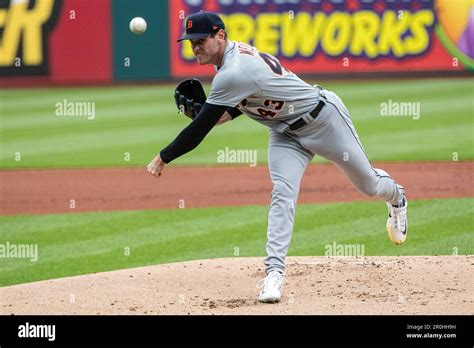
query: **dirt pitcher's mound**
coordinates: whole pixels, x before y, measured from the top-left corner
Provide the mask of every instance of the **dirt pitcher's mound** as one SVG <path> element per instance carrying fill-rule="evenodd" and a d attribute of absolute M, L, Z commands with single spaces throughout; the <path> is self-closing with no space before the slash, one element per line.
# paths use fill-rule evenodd
<path fill-rule="evenodd" d="M 263 276 L 262 258 L 238 258 L 203 260 L 138 268 L 44 281 L 0 288 L 1 307 L 0 314 L 258 314 L 474 314 L 474 281 L 472 277 L 474 256 L 405 256 L 401 257 L 367 257 L 359 258 L 337 257 L 288 257 L 284 296 L 279 304 L 263 304 L 256 301 L 257 283 Z"/>

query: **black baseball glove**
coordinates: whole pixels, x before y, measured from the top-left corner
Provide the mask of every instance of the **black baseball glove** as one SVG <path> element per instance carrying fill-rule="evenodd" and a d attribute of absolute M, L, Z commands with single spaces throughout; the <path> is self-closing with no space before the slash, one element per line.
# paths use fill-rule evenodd
<path fill-rule="evenodd" d="M 175 91 L 175 99 L 178 110 L 183 113 L 190 118 L 194 119 L 197 115 L 206 101 L 207 98 L 201 83 L 198 79 L 192 78 L 180 82 Z"/>

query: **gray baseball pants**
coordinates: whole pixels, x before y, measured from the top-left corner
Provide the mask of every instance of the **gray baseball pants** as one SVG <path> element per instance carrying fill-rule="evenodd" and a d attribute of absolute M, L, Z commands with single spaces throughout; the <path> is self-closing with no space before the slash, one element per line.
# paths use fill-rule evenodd
<path fill-rule="evenodd" d="M 289 131 L 283 134 L 270 129 L 269 152 L 269 169 L 273 187 L 268 218 L 267 240 L 265 265 L 267 274 L 273 270 L 285 271 L 285 260 L 290 244 L 294 223 L 295 209 L 300 188 L 300 183 L 306 169 L 315 154 L 332 161 L 339 167 L 345 175 L 360 192 L 369 196 L 377 196 L 392 204 L 399 204 L 403 198 L 403 191 L 385 171 L 373 168 L 366 155 L 360 142 L 346 106 L 336 94 L 327 90 L 322 90 L 322 99 L 326 104 L 314 121 L 296 131 Z"/>

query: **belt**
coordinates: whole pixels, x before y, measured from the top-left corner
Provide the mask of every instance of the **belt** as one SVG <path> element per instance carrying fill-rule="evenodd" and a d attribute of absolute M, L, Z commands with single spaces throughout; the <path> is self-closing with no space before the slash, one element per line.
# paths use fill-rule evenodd
<path fill-rule="evenodd" d="M 314 120 L 319 114 L 325 105 L 325 103 L 320 99 L 318 104 L 313 111 L 312 110 L 309 114 L 310 117 L 305 117 L 307 116 L 302 117 L 293 123 L 289 125 L 289 129 L 292 130 L 297 130 L 308 124 Z"/>

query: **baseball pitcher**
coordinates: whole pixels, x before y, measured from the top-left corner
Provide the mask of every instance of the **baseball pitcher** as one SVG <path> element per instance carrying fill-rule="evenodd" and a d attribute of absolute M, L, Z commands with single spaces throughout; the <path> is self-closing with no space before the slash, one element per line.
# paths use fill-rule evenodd
<path fill-rule="evenodd" d="M 186 18 L 186 34 L 177 41 L 190 40 L 192 48 L 199 64 L 213 64 L 217 70 L 207 100 L 198 80 L 193 79 L 182 82 L 176 90 L 175 99 L 179 109 L 193 120 L 190 124 L 147 165 L 148 173 L 159 178 L 166 164 L 196 148 L 215 125 L 224 123 L 244 114 L 269 128 L 269 171 L 273 186 L 268 218 L 267 239 L 265 264 L 266 276 L 258 298 L 262 302 L 278 302 L 282 295 L 286 257 L 290 243 L 294 224 L 295 210 L 301 180 L 307 167 L 316 154 L 334 162 L 360 192 L 369 196 L 377 196 L 384 200 L 388 207 L 388 220 L 386 225 L 389 237 L 396 244 L 404 243 L 407 235 L 407 201 L 403 187 L 398 185 L 384 170 L 373 168 L 365 153 L 346 107 L 336 94 L 319 86 L 311 86 L 283 67 L 276 58 L 249 45 L 228 40 L 223 21 L 217 14 L 201 11 Z"/>

